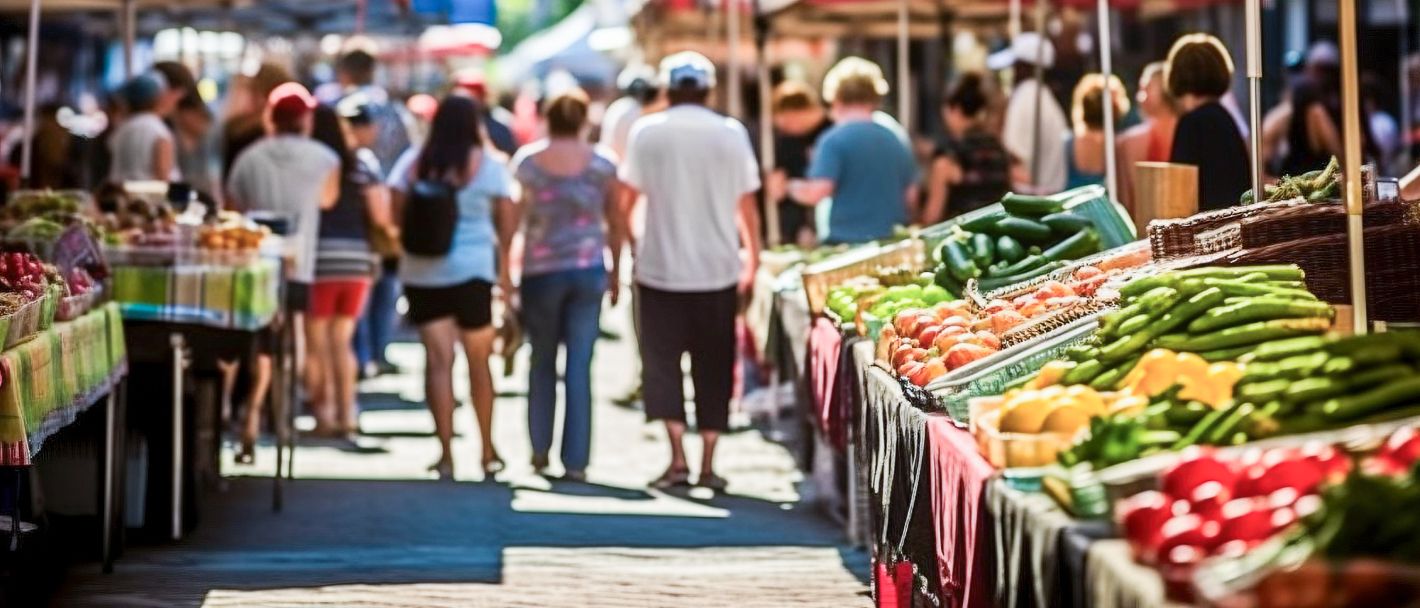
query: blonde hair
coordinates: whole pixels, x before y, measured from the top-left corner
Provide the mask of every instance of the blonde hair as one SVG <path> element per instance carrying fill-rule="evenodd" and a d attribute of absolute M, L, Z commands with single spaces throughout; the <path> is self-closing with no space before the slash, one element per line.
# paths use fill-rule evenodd
<path fill-rule="evenodd" d="M 1104 93 L 1107 85 L 1114 105 L 1114 117 L 1116 122 L 1128 112 L 1130 105 L 1127 93 L 1121 81 L 1114 74 L 1107 77 L 1097 72 L 1083 76 L 1073 91 L 1072 122 L 1077 133 L 1093 128 L 1098 129 L 1103 128 L 1105 117 Z"/>
<path fill-rule="evenodd" d="M 829 102 L 851 105 L 877 105 L 889 91 L 889 86 L 880 67 L 876 64 L 866 59 L 850 56 L 841 60 L 831 68 L 825 77 L 823 85 L 823 98 Z"/>

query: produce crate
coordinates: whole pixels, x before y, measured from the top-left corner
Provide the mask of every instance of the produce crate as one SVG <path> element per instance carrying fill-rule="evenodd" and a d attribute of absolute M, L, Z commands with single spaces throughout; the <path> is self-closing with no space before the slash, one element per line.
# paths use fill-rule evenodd
<path fill-rule="evenodd" d="M 936 394 L 943 408 L 957 425 L 965 428 L 970 422 L 969 402 L 972 398 L 999 395 L 1012 382 L 1040 369 L 1045 363 L 1059 358 L 1065 349 L 1088 338 L 1097 327 L 1098 313 L 1093 313 L 1066 325 L 953 371 L 932 382 L 927 388 Z"/>
<path fill-rule="evenodd" d="M 87 292 L 82 294 L 63 297 L 59 301 L 56 313 L 56 321 L 71 321 L 84 315 L 100 300 L 102 293 L 102 284 L 96 284 Z"/>
<path fill-rule="evenodd" d="M 28 340 L 38 334 L 41 328 L 43 314 L 49 298 L 49 294 L 45 294 L 23 306 L 17 311 L 5 318 L 9 322 L 4 342 L 4 349 L 8 350 Z"/>
<path fill-rule="evenodd" d="M 1110 201 L 1103 186 L 1093 185 L 1066 191 L 1050 197 L 1064 202 L 1064 208 L 1092 220 L 1100 236 L 1102 249 L 1110 249 L 1122 246 L 1137 239 L 1133 222 L 1125 208 Z M 934 251 L 952 232 L 952 228 L 977 218 L 1005 210 L 999 202 L 991 205 L 967 212 L 922 230 L 919 236 L 925 243 L 927 252 Z"/>
<path fill-rule="evenodd" d="M 922 267 L 924 263 L 923 240 L 911 238 L 887 245 L 869 245 L 857 248 L 818 263 L 806 266 L 802 272 L 804 292 L 811 315 L 817 316 L 823 313 L 829 291 L 835 286 L 855 277 L 870 274 L 880 268 L 902 266 Z"/>

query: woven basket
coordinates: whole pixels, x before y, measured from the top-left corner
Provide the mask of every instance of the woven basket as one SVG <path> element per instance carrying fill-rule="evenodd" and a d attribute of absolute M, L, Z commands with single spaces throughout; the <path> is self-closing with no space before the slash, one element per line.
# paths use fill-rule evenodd
<path fill-rule="evenodd" d="M 1300 201 L 1285 201 L 1274 203 L 1261 203 L 1245 206 L 1232 207 L 1199 213 L 1189 217 L 1178 219 L 1156 220 L 1148 225 L 1148 234 L 1154 259 L 1163 260 L 1175 257 L 1184 257 L 1198 255 L 1206 252 L 1200 250 L 1197 239 L 1198 235 L 1244 219 L 1307 204 Z"/>
<path fill-rule="evenodd" d="M 857 276 L 868 275 L 881 268 L 908 266 L 921 269 L 924 265 L 923 242 L 914 238 L 887 245 L 861 247 L 806 267 L 801 273 L 810 314 L 817 316 L 823 312 L 829 290 Z"/>
<path fill-rule="evenodd" d="M 1346 230 L 1346 209 L 1340 204 L 1314 204 L 1248 219 L 1238 222 L 1239 240 L 1236 246 L 1243 248 L 1258 248 L 1318 236 L 1341 233 Z M 1369 227 L 1383 226 L 1401 223 L 1417 223 L 1417 205 L 1412 202 L 1390 201 L 1368 204 L 1364 211 L 1365 224 Z"/>

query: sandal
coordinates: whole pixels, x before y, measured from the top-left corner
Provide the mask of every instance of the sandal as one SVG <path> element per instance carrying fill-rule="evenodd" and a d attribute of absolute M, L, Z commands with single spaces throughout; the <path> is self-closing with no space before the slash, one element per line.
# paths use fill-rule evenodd
<path fill-rule="evenodd" d="M 438 481 L 445 482 L 449 482 L 454 481 L 453 468 L 453 463 L 450 461 L 443 461 L 441 460 L 428 467 L 427 471 L 436 472 Z"/>
<path fill-rule="evenodd" d="M 254 440 L 243 438 L 240 442 L 239 448 L 234 455 L 234 463 L 240 465 L 250 465 L 254 464 Z"/>
<path fill-rule="evenodd" d="M 501 458 L 496 456 L 491 459 L 482 461 L 485 478 L 491 479 L 497 474 L 501 472 L 505 469 L 505 465 Z"/>
<path fill-rule="evenodd" d="M 728 484 L 727 480 L 713 473 L 702 473 L 695 484 L 699 487 L 710 489 L 717 492 L 722 492 L 727 488 Z"/>
<path fill-rule="evenodd" d="M 652 487 L 658 489 L 668 489 L 678 487 L 686 487 L 690 486 L 690 474 L 688 468 L 680 469 L 672 468 L 668 468 L 662 475 L 651 483 Z"/>

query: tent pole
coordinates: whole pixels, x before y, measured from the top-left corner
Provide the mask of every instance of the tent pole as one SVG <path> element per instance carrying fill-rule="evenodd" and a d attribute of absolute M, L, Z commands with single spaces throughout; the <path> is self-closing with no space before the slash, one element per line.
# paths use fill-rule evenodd
<path fill-rule="evenodd" d="M 33 146 L 35 130 L 36 80 L 40 9 L 40 0 L 31 0 L 30 4 L 25 69 L 24 118 L 24 138 L 22 142 L 21 161 L 21 180 L 24 185 L 28 185 L 31 179 Z"/>
<path fill-rule="evenodd" d="M 1363 197 L 1359 92 L 1358 79 L 1356 3 L 1351 0 L 1338 0 L 1338 34 L 1341 57 L 1342 77 L 1341 89 L 1344 149 L 1343 168 L 1345 201 L 1348 223 L 1347 228 L 1350 259 L 1350 279 L 1355 333 L 1362 334 L 1369 332 L 1366 287 L 1363 210 Z"/>
<path fill-rule="evenodd" d="M 743 119 L 743 103 L 741 90 L 739 49 L 740 45 L 740 22 L 738 6 L 739 0 L 723 0 L 724 13 L 726 20 L 727 47 L 726 107 L 729 114 L 738 119 Z"/>
<path fill-rule="evenodd" d="M 1261 17 L 1261 0 L 1246 0 L 1247 77 L 1249 84 L 1250 135 L 1252 170 L 1252 188 L 1254 200 L 1263 200 L 1262 190 L 1263 186 L 1262 132 L 1261 85 L 1262 80 Z"/>
<path fill-rule="evenodd" d="M 1102 97 L 1104 113 L 1106 186 L 1109 199 L 1117 202 L 1118 186 L 1118 179 L 1116 161 L 1115 130 L 1115 113 L 1112 59 L 1112 26 L 1108 0 L 1097 0 L 1101 71 L 1105 80 Z"/>
<path fill-rule="evenodd" d="M 123 53 L 125 78 L 132 78 L 136 72 L 136 65 L 134 56 L 136 20 L 136 5 L 134 0 L 123 0 L 121 9 L 122 13 L 121 20 L 123 31 Z"/>
<path fill-rule="evenodd" d="M 759 0 L 755 0 L 755 32 L 758 64 L 757 73 L 759 96 L 759 135 L 762 182 L 768 184 L 777 164 L 775 154 L 773 124 L 773 94 L 771 78 L 771 63 L 767 45 L 770 27 L 767 18 L 760 16 Z M 781 228 L 779 212 L 779 201 L 766 198 L 764 202 L 765 216 L 765 231 L 768 245 L 771 249 L 781 244 Z"/>
<path fill-rule="evenodd" d="M 910 133 L 912 127 L 911 112 L 912 106 L 910 76 L 909 4 L 910 0 L 899 0 L 897 26 L 897 75 L 898 119 L 904 129 Z"/>

